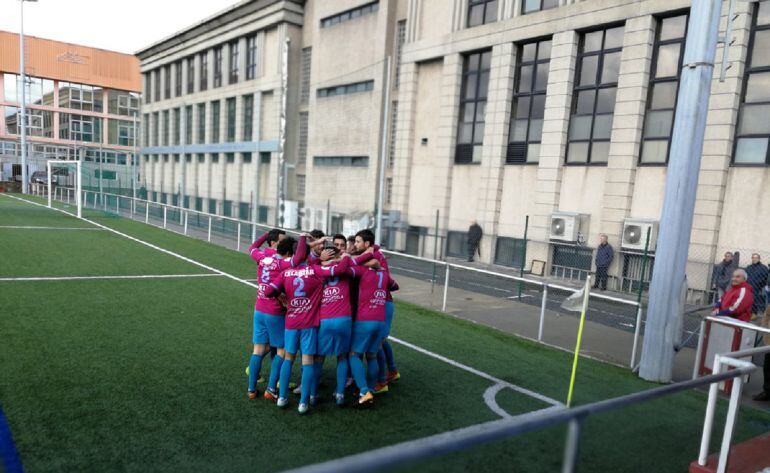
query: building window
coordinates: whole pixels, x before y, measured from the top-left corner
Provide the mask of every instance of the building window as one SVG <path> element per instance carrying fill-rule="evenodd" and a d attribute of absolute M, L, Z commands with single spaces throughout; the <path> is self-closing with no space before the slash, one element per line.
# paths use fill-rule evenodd
<path fill-rule="evenodd" d="M 559 6 L 559 0 L 524 0 L 522 3 L 522 13 L 524 15 L 540 11 L 555 8 Z"/>
<path fill-rule="evenodd" d="M 254 100 L 254 96 L 251 94 L 243 96 L 243 141 L 253 141 Z"/>
<path fill-rule="evenodd" d="M 211 156 L 211 162 L 214 163 L 218 163 L 219 161 L 219 154 L 217 153 L 212 153 Z"/>
<path fill-rule="evenodd" d="M 399 80 L 401 67 L 403 51 L 403 47 L 405 43 L 406 35 L 406 20 L 400 20 L 397 24 L 397 34 L 395 60 L 395 75 L 394 86 L 396 89 L 399 87 L 400 79 Z"/>
<path fill-rule="evenodd" d="M 593 258 L 593 249 L 585 247 L 553 244 L 552 255 L 551 276 L 567 279 L 584 281 L 587 277 L 591 270 Z"/>
<path fill-rule="evenodd" d="M 191 56 L 186 59 L 187 75 L 187 93 L 190 94 L 194 93 L 195 75 L 195 61 L 193 56 Z"/>
<path fill-rule="evenodd" d="M 66 139 L 75 141 L 101 143 L 101 126 L 102 122 L 100 118 L 88 116 L 65 113 L 59 113 L 59 125 L 60 129 L 59 136 L 62 139 Z"/>
<path fill-rule="evenodd" d="M 220 101 L 211 102 L 211 143 L 219 143 L 220 139 Z"/>
<path fill-rule="evenodd" d="M 661 19 L 658 24 L 647 103 L 647 109 L 643 131 L 643 138 L 640 156 L 640 162 L 644 164 L 666 164 L 668 157 L 674 120 L 680 74 L 685 41 L 687 22 L 687 15 Z"/>
<path fill-rule="evenodd" d="M 252 36 L 247 39 L 247 48 L 246 79 L 249 80 L 256 78 L 257 66 L 257 36 Z"/>
<path fill-rule="evenodd" d="M 550 63 L 551 39 L 521 45 L 518 49 L 518 62 L 515 75 L 516 79 L 506 158 L 506 164 L 538 163 L 539 159 L 546 92 Z"/>
<path fill-rule="evenodd" d="M 372 91 L 374 82 L 373 80 L 354 83 L 324 88 L 317 89 L 317 97 L 331 97 L 341 95 Z"/>
<path fill-rule="evenodd" d="M 115 90 L 108 90 L 108 113 L 126 116 L 131 116 L 138 113 L 139 107 L 139 93 L 127 92 Z"/>
<path fill-rule="evenodd" d="M 390 140 L 388 154 L 389 152 L 388 161 L 388 166 L 392 168 L 395 162 L 396 136 L 397 125 L 398 109 L 398 101 L 393 101 L 391 109 L 390 126 Z"/>
<path fill-rule="evenodd" d="M 526 244 L 526 240 L 517 238 L 503 237 L 497 237 L 495 245 L 495 250 L 494 263 L 500 265 L 518 268 L 521 268 L 525 257 Z"/>
<path fill-rule="evenodd" d="M 330 16 L 321 19 L 321 27 L 326 28 L 364 16 L 378 11 L 378 1 L 376 1 Z"/>
<path fill-rule="evenodd" d="M 306 103 L 309 99 L 310 89 L 311 71 L 312 47 L 302 48 L 301 55 L 301 69 L 302 73 L 301 84 L 301 102 Z"/>
<path fill-rule="evenodd" d="M 176 97 L 180 97 L 182 95 L 183 87 L 182 80 L 182 76 L 183 66 L 182 61 L 178 61 L 175 65 L 175 85 L 174 83 L 175 95 Z"/>
<path fill-rule="evenodd" d="M 306 191 L 306 176 L 304 175 L 296 175 L 296 191 L 298 196 L 304 196 Z"/>
<path fill-rule="evenodd" d="M 308 125 L 309 117 L 308 112 L 299 112 L 299 136 L 297 164 L 302 165 L 306 164 L 307 158 L 308 134 Z"/>
<path fill-rule="evenodd" d="M 197 104 L 197 143 L 201 144 L 205 143 L 206 117 L 206 103 Z"/>
<path fill-rule="evenodd" d="M 231 164 L 235 162 L 235 153 L 226 153 L 226 162 Z"/>
<path fill-rule="evenodd" d="M 314 156 L 314 166 L 335 167 L 343 166 L 350 167 L 368 167 L 368 156 Z"/>
<path fill-rule="evenodd" d="M 166 110 L 162 112 L 162 146 L 168 146 L 169 144 L 170 126 L 169 128 L 170 116 L 169 112 L 170 111 Z"/>
<path fill-rule="evenodd" d="M 159 138 L 160 120 L 160 116 L 158 112 L 153 112 L 153 126 L 152 131 L 153 135 L 152 146 L 160 146 Z"/>
<path fill-rule="evenodd" d="M 110 144 L 124 146 L 135 146 L 134 137 L 135 130 L 134 123 L 130 121 L 116 120 L 108 120 L 108 143 Z"/>
<path fill-rule="evenodd" d="M 223 55 L 222 46 L 214 48 L 214 72 L 213 87 L 216 88 L 222 86 L 222 77 Z"/>
<path fill-rule="evenodd" d="M 468 7 L 468 13 L 467 26 L 472 27 L 494 22 L 497 20 L 497 16 L 498 0 L 469 0 Z"/>
<path fill-rule="evenodd" d="M 171 65 L 166 65 L 163 70 L 164 80 L 164 99 L 168 99 L 171 98 Z"/>
<path fill-rule="evenodd" d="M 385 195 L 385 203 L 386 205 L 390 205 L 392 204 L 393 192 L 393 178 L 388 177 L 386 180 Z"/>
<path fill-rule="evenodd" d="M 181 124 L 181 109 L 176 107 L 173 111 L 173 137 L 172 137 L 174 145 L 179 145 L 181 136 L 180 132 Z"/>
<path fill-rule="evenodd" d="M 192 144 L 193 124 L 193 106 L 185 106 L 185 118 L 184 116 L 185 123 L 185 130 L 184 134 L 185 138 L 185 144 Z"/>
<path fill-rule="evenodd" d="M 199 54 L 200 61 L 199 86 L 199 91 L 206 91 L 208 87 L 208 56 L 207 51 Z"/>
<path fill-rule="evenodd" d="M 151 71 L 144 74 L 145 83 L 144 88 L 145 88 L 144 93 L 144 103 L 149 104 L 152 100 L 152 86 Z M 8 98 L 6 94 L 6 101 Z"/>
<path fill-rule="evenodd" d="M 143 127 L 144 131 L 143 142 L 145 147 L 149 147 L 150 145 L 150 115 L 148 114 L 144 114 L 143 117 Z"/>
<path fill-rule="evenodd" d="M 606 163 L 608 159 L 611 132 L 624 30 L 623 26 L 586 33 L 582 35 L 575 80 L 575 86 L 569 132 L 569 142 L 567 152 L 567 163 L 581 164 L 598 163 Z"/>
<path fill-rule="evenodd" d="M 739 165 L 770 165 L 770 148 L 767 143 L 770 138 L 770 122 L 767 118 L 770 114 L 770 3 L 759 2 L 755 8 L 752 23 L 749 58 L 746 64 L 743 96 L 739 114 L 733 163 Z"/>
<path fill-rule="evenodd" d="M 153 70 L 153 83 L 154 101 L 160 101 L 161 95 L 160 97 L 161 89 L 161 69 L 160 68 Z"/>
<path fill-rule="evenodd" d="M 242 153 L 242 159 L 244 164 L 248 164 L 252 162 L 252 153 L 250 152 L 246 152 Z"/>
<path fill-rule="evenodd" d="M 103 109 L 103 89 L 93 86 L 76 83 L 63 82 L 59 82 L 59 102 L 62 107 L 79 110 L 101 112 Z"/>
<path fill-rule="evenodd" d="M 236 98 L 228 98 L 226 101 L 226 116 L 227 120 L 226 127 L 226 142 L 234 142 L 236 135 Z"/>
<path fill-rule="evenodd" d="M 457 144 L 455 154 L 455 164 L 477 163 L 481 161 L 484 130 L 484 125 L 491 60 L 491 50 L 466 55 L 464 60 L 460 104 L 460 109 Z"/>
<path fill-rule="evenodd" d="M 238 82 L 239 76 L 239 63 L 238 65 L 239 57 L 239 51 L 238 42 L 234 41 L 229 44 L 229 59 L 230 57 L 229 66 L 229 73 L 228 84 L 234 84 Z"/>
<path fill-rule="evenodd" d="M 205 163 L 205 154 L 203 153 L 198 153 L 197 156 L 197 162 L 200 163 Z"/>
<path fill-rule="evenodd" d="M 457 257 L 462 257 L 466 258 L 469 256 L 467 250 L 467 232 L 459 231 L 447 231 L 446 256 Z"/>

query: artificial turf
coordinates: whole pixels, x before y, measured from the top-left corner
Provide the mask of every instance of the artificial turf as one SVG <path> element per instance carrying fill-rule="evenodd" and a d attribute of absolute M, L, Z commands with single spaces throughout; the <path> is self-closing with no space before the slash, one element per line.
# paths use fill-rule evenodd
<path fill-rule="evenodd" d="M 220 276 L 215 278 L 179 279 L 0 282 L 0 399 L 26 471 L 274 471 L 320 461 L 495 419 L 481 397 L 491 382 L 395 343 L 394 347 L 403 378 L 370 409 L 337 409 L 327 401 L 303 418 L 293 409 L 282 411 L 264 400 L 246 401 L 244 369 L 249 352 L 254 288 Z M 703 393 L 690 392 L 588 420 L 581 443 L 581 470 L 586 471 L 684 471 L 697 452 L 705 405 Z M 570 355 L 491 329 L 398 301 L 393 335 L 508 381 L 557 399 L 565 398 Z M 5 262 L 0 265 L 0 277 L 27 275 L 158 274 L 201 273 L 205 270 L 108 232 L 66 231 L 51 234 L 54 248 L 36 248 L 33 230 L 0 230 L 0 244 Z M 478 470 L 553 471 L 560 466 L 565 428 L 559 427 L 413 465 L 411 471 L 455 471 Z M 254 265 L 246 255 L 135 222 L 91 211 L 86 216 L 105 225 L 240 277 L 254 277 Z M 585 359 L 580 364 L 576 395 L 578 404 L 654 387 L 620 368 Z M 8 214 L 14 225 L 71 226 L 84 223 L 59 213 L 0 197 L 0 227 Z M 737 431 L 738 440 L 769 430 L 770 414 L 744 408 Z M 505 389 L 498 394 L 497 403 L 513 415 L 546 407 L 542 402 Z M 60 251 L 66 248 L 66 259 L 34 258 L 26 252 Z M 333 363 L 327 362 L 325 384 L 333 384 Z M 85 242 L 95 234 L 102 240 Z"/>

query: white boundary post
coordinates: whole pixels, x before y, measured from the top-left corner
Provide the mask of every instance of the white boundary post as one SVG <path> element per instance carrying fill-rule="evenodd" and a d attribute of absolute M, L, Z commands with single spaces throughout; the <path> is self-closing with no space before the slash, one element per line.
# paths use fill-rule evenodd
<path fill-rule="evenodd" d="M 211 242 L 212 221 L 212 219 L 211 214 L 210 216 L 209 214 L 208 225 L 208 230 L 207 241 L 210 242 Z"/>
<path fill-rule="evenodd" d="M 442 312 L 446 312 L 447 300 L 448 292 L 448 288 L 450 273 L 450 264 L 446 263 L 445 277 L 444 286 L 443 297 L 442 308 Z"/>
<path fill-rule="evenodd" d="M 52 161 L 47 161 L 46 165 L 47 167 L 47 175 L 48 193 L 47 191 L 48 199 L 48 208 L 51 208 L 52 204 L 52 181 L 51 172 L 52 170 L 51 165 Z"/>
<path fill-rule="evenodd" d="M 145 223 L 147 224 L 149 221 L 149 201 L 145 201 Z"/>
<path fill-rule="evenodd" d="M 632 369 L 635 367 L 637 354 L 638 344 L 639 339 L 640 335 L 642 318 L 642 305 L 640 304 L 637 308 L 634 336 L 633 339 L 631 355 L 630 366 Z"/>
<path fill-rule="evenodd" d="M 544 283 L 543 288 L 540 315 L 539 321 L 538 332 L 538 341 L 542 341 L 544 326 L 544 320 L 546 308 L 548 289 L 548 285 Z"/>
<path fill-rule="evenodd" d="M 116 212 L 119 216 L 120 215 L 120 195 L 116 196 Z"/>
<path fill-rule="evenodd" d="M 82 163 L 78 159 L 76 166 L 76 170 L 77 174 L 76 177 L 76 187 L 77 195 L 76 199 L 77 213 L 78 218 L 82 218 L 82 210 L 83 204 L 81 195 L 82 193 Z"/>
<path fill-rule="evenodd" d="M 167 228 L 167 207 L 165 206 L 163 206 L 163 227 L 164 229 Z"/>
<path fill-rule="evenodd" d="M 184 235 L 186 236 L 188 233 L 188 220 L 189 212 L 185 211 L 184 214 Z"/>
<path fill-rule="evenodd" d="M 241 243 L 241 225 L 240 221 L 238 221 L 237 228 L 237 242 L 236 247 L 237 251 L 240 251 Z"/>

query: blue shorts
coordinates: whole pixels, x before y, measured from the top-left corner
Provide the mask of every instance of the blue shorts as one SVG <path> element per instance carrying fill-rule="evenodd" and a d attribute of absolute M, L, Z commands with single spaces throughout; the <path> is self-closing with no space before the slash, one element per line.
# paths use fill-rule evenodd
<path fill-rule="evenodd" d="M 311 327 L 313 328 L 295 329 L 285 329 L 285 349 L 289 354 L 296 355 L 300 350 L 303 355 L 317 355 L 318 335 L 318 327 Z"/>
<path fill-rule="evenodd" d="M 280 348 L 284 348 L 284 332 L 285 318 L 282 316 L 269 315 L 255 310 L 253 318 L 253 344 L 270 344 L 271 347 Z"/>
<path fill-rule="evenodd" d="M 381 337 L 383 339 L 387 338 L 390 334 L 394 316 L 394 305 L 393 301 L 386 301 L 385 305 L 386 311 L 386 318 L 385 325 Z"/>
<path fill-rule="evenodd" d="M 318 335 L 318 354 L 325 356 L 337 356 L 346 354 L 350 352 L 353 325 L 351 316 L 345 316 L 326 319 L 321 319 Z"/>
<path fill-rule="evenodd" d="M 379 349 L 382 338 L 381 336 L 384 330 L 386 323 L 377 321 L 366 321 L 358 322 L 353 323 L 353 336 L 351 348 L 351 352 L 360 354 L 369 353 L 376 353 Z"/>

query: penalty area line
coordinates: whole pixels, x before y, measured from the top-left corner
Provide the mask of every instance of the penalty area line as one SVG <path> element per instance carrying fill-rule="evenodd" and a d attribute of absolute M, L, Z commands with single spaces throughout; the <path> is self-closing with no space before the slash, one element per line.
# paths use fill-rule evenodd
<path fill-rule="evenodd" d="M 149 279 L 162 279 L 185 278 L 216 277 L 222 277 L 222 274 L 212 273 L 202 273 L 198 274 L 168 274 L 146 275 L 110 275 L 88 276 L 61 276 L 39 277 L 0 277 L 0 282 L 33 281 L 66 281 L 89 280 L 126 280 Z"/>
<path fill-rule="evenodd" d="M 437 359 L 457 368 L 471 373 L 505 387 L 539 400 L 554 407 L 562 407 L 563 403 L 549 397 L 495 377 L 489 374 L 413 344 L 391 336 L 390 339 L 399 344 L 407 347 L 433 358 Z M 166 249 L 127 234 L 85 218 L 79 219 L 120 236 L 161 252 L 175 257 L 233 280 L 257 289 L 258 285 L 238 277 Z M 0 194 L 8 198 L 45 208 L 49 208 L 46 205 L 6 194 Z M 62 209 L 52 207 L 49 209 L 60 212 L 77 219 L 77 216 Z"/>

